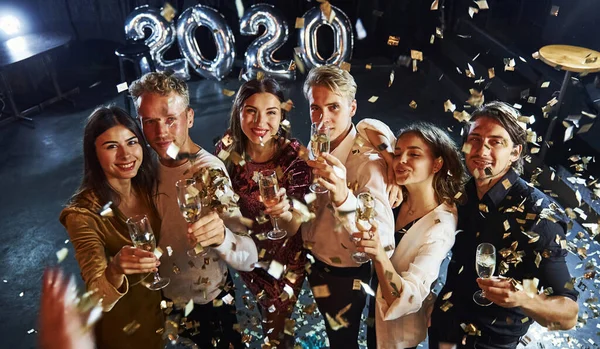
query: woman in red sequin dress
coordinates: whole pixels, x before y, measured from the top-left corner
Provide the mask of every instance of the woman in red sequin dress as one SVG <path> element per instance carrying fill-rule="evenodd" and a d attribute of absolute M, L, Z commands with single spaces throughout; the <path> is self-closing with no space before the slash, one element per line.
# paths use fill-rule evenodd
<path fill-rule="evenodd" d="M 294 197 L 302 202 L 311 180 L 311 172 L 306 162 L 299 157 L 300 143 L 296 140 L 287 138 L 286 127 L 281 127 L 287 112 L 280 107 L 284 101 L 283 93 L 278 83 L 273 79 L 249 80 L 242 85 L 237 94 L 232 109 L 229 129 L 224 137 L 217 145 L 216 154 L 225 150 L 232 154 L 225 161 L 235 191 L 239 196 L 239 206 L 243 216 L 254 220 L 252 236 L 259 252 L 259 261 L 265 268 L 256 268 L 251 272 L 239 272 L 247 286 L 257 298 L 263 319 L 263 331 L 270 341 L 279 341 L 279 348 L 293 348 L 294 337 L 284 334 L 285 320 L 290 318 L 305 276 L 306 255 L 300 232 L 300 220 L 290 208 L 288 197 Z M 258 173 L 265 170 L 274 170 L 277 174 L 279 185 L 279 203 L 267 210 L 259 197 Z M 259 223 L 260 219 L 254 219 L 263 215 L 277 216 L 280 228 L 285 229 L 288 234 L 283 240 L 269 240 L 265 234 L 273 228 L 270 221 Z M 275 260 L 285 267 L 279 280 L 267 273 L 268 266 Z"/>

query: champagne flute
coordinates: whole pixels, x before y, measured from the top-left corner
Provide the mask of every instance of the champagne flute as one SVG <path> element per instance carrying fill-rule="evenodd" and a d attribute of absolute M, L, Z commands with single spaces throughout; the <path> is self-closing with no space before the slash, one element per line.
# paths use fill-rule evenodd
<path fill-rule="evenodd" d="M 146 215 L 137 215 L 127 219 L 126 223 L 128 227 L 131 239 L 135 247 L 150 252 L 154 252 L 156 248 L 156 243 L 149 219 Z M 154 274 L 153 280 L 147 287 L 151 290 L 159 290 L 167 286 L 170 282 L 170 278 L 161 278 L 157 270 Z"/>
<path fill-rule="evenodd" d="M 193 179 L 184 179 L 176 181 L 177 199 L 180 210 L 185 220 L 191 224 L 196 222 L 201 218 L 202 204 L 202 200 L 200 196 L 200 193 L 196 187 L 196 181 Z M 207 248 L 203 248 L 201 244 L 197 243 L 194 248 L 187 250 L 186 253 L 188 256 L 193 258 L 197 257 L 204 256 L 208 253 Z"/>
<path fill-rule="evenodd" d="M 329 128 L 319 122 L 320 123 L 311 123 L 311 138 L 310 145 L 311 149 L 310 153 L 313 160 L 318 160 L 322 153 L 329 152 L 330 150 L 330 132 Z M 313 193 L 321 194 L 329 192 L 326 188 L 322 186 L 317 183 L 312 183 L 309 188 Z M 320 177 L 315 176 L 315 180 Z"/>
<path fill-rule="evenodd" d="M 476 252 L 476 268 L 478 276 L 482 278 L 490 278 L 494 273 L 496 265 L 496 250 L 493 244 L 486 243 L 482 243 L 478 245 Z M 479 290 L 473 294 L 473 299 L 475 303 L 481 306 L 488 306 L 494 303 L 485 298 L 484 290 Z"/>
<path fill-rule="evenodd" d="M 264 170 L 259 173 L 259 188 L 263 203 L 264 203 L 267 208 L 271 207 L 279 203 L 279 198 L 276 196 L 279 189 L 278 184 L 277 175 L 274 170 Z M 278 223 L 278 217 L 271 217 L 273 229 L 267 233 L 267 238 L 274 240 L 280 240 L 287 236 L 287 232 L 279 228 Z"/>
<path fill-rule="evenodd" d="M 371 221 L 375 214 L 374 207 L 375 209 L 375 203 L 374 199 L 370 193 L 366 192 L 358 194 L 357 198 L 357 202 L 355 218 L 356 228 L 361 232 L 369 232 L 372 226 Z M 351 256 L 354 261 L 359 264 L 363 264 L 369 262 L 370 260 L 369 256 L 364 252 L 353 252 Z M 361 241 L 361 238 L 351 237 L 356 242 Z"/>

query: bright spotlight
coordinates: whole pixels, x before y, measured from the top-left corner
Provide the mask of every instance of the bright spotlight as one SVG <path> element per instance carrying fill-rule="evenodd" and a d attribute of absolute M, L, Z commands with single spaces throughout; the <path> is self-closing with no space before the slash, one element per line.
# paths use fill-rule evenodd
<path fill-rule="evenodd" d="M 21 24 L 19 20 L 15 17 L 11 15 L 10 15 L 0 18 L 0 29 L 1 29 L 8 35 L 13 35 L 19 32 L 21 28 Z"/>

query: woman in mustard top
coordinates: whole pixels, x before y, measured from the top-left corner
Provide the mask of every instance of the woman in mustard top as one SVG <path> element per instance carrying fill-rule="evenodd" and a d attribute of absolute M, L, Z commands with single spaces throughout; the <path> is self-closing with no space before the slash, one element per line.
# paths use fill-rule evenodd
<path fill-rule="evenodd" d="M 126 223 L 127 217 L 144 214 L 149 217 L 154 232 L 158 241 L 160 223 L 154 203 L 157 187 L 157 178 L 154 158 L 145 143 L 142 132 L 136 122 L 122 109 L 113 106 L 97 108 L 88 118 L 83 139 L 84 173 L 82 183 L 60 215 L 60 220 L 67 230 L 88 291 L 94 290 L 102 300 L 104 315 L 95 328 L 96 348 L 163 348 L 161 336 L 155 332 L 164 326 L 163 314 L 160 308 L 161 295 L 159 291 L 151 291 L 143 285 L 142 281 L 150 273 L 157 270 L 159 262 L 152 252 L 147 252 L 133 247 Z M 103 212 L 103 206 L 112 201 L 112 213 Z"/>

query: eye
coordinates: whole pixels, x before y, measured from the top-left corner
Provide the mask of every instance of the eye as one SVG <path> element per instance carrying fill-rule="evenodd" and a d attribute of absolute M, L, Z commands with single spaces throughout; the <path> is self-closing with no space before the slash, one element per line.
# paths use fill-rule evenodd
<path fill-rule="evenodd" d="M 276 111 L 272 110 L 268 112 L 268 115 L 275 115 L 278 113 Z"/>
<path fill-rule="evenodd" d="M 128 145 L 136 145 L 140 142 L 136 139 L 132 139 L 134 140 L 130 140 L 128 143 Z"/>
<path fill-rule="evenodd" d="M 409 153 L 409 156 L 414 157 L 415 157 L 415 158 L 420 156 L 420 154 L 416 153 Z"/>
<path fill-rule="evenodd" d="M 467 142 L 479 142 L 482 140 L 478 137 L 468 137 L 467 140 Z"/>
<path fill-rule="evenodd" d="M 330 109 L 333 110 L 338 110 L 339 108 L 339 104 L 334 104 L 330 106 Z"/>
<path fill-rule="evenodd" d="M 149 125 L 154 124 L 155 120 L 151 119 L 146 119 L 141 122 L 145 125 Z"/>
<path fill-rule="evenodd" d="M 312 112 L 316 111 L 320 108 L 316 106 L 315 106 L 311 106 L 310 109 Z"/>
<path fill-rule="evenodd" d="M 112 149 L 116 149 L 117 147 L 117 145 L 115 144 L 110 144 L 108 145 L 107 145 L 105 149 L 109 150 Z"/>

